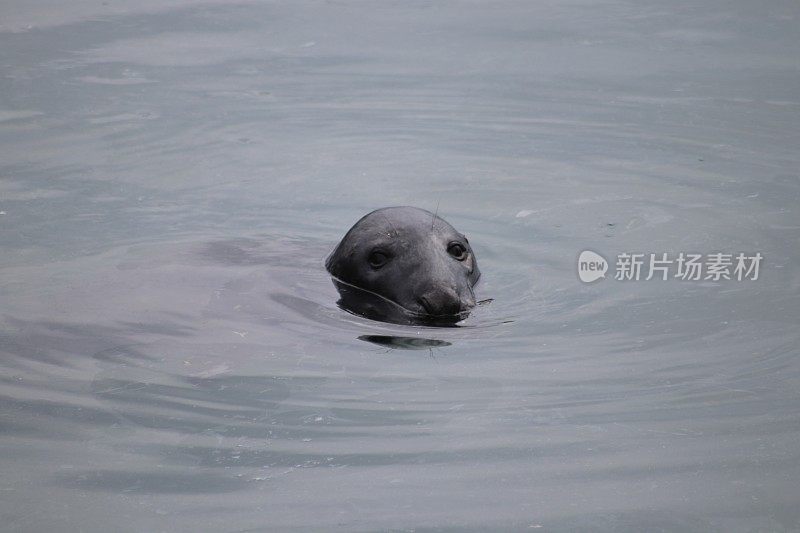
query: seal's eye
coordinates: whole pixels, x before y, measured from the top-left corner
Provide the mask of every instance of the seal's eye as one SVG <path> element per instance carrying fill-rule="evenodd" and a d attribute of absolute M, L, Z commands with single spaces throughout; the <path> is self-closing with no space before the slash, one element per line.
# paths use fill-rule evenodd
<path fill-rule="evenodd" d="M 389 261 L 389 257 L 386 253 L 379 250 L 373 250 L 368 257 L 368 261 L 371 267 L 375 269 L 381 268 L 383 266 Z"/>
<path fill-rule="evenodd" d="M 467 250 L 465 246 L 457 242 L 452 242 L 448 247 L 448 253 L 456 259 L 462 261 L 466 259 L 467 255 Z"/>

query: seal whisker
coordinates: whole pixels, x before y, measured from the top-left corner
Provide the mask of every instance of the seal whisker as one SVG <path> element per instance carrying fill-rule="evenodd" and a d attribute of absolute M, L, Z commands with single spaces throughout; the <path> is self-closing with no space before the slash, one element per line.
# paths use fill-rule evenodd
<path fill-rule="evenodd" d="M 336 282 L 349 288 L 376 297 L 383 301 L 401 309 L 407 314 L 416 317 L 422 317 L 426 316 L 425 313 L 412 310 L 393 300 L 376 292 L 352 284 L 342 280 L 332 275 L 332 279 Z"/>

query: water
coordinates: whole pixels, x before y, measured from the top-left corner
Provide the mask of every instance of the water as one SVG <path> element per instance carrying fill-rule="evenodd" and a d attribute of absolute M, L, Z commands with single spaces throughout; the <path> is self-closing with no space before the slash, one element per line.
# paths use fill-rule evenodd
<path fill-rule="evenodd" d="M 135 2 L 5 3 L 0 10 L 0 397 L 0 522 L 4 531 L 351 531 L 400 530 L 800 531 L 800 362 L 800 242 L 800 9 L 796 2 L 587 2 Z M 322 261 L 360 215 L 386 205 L 413 205 L 437 211 L 471 240 L 483 274 L 475 295 L 486 300 L 460 328 L 418 328 L 374 323 L 342 312 Z M 612 259 L 621 252 L 761 252 L 765 259 L 757 281 L 578 281 L 574 262 L 584 248 Z"/>

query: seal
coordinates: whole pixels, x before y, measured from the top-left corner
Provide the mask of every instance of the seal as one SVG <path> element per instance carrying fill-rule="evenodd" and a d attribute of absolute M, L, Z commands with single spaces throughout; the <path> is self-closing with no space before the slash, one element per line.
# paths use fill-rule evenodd
<path fill-rule="evenodd" d="M 371 319 L 400 324 L 451 326 L 467 317 L 476 304 L 473 287 L 481 276 L 474 254 L 466 237 L 437 215 L 423 209 L 402 206 L 378 209 L 362 217 L 346 234 L 327 259 L 325 265 L 340 295 L 339 306 L 348 311 Z"/>

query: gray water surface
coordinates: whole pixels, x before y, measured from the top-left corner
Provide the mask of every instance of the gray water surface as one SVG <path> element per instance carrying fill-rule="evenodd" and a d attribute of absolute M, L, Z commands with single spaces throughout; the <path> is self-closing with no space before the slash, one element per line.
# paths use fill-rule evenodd
<path fill-rule="evenodd" d="M 627 1 L 185 2 L 28 2 L 13 0 L 0 5 L 0 525 L 2 531 L 352 531 L 400 530 L 564 531 L 800 531 L 800 6 L 794 1 Z M 457 328 L 394 327 L 344 313 L 322 262 L 344 233 L 364 213 L 390 204 L 433 209 L 469 237 L 483 273 L 476 297 L 490 300 Z M 575 258 L 587 248 L 613 259 L 620 252 L 760 252 L 766 258 L 756 281 L 578 281 Z"/>

